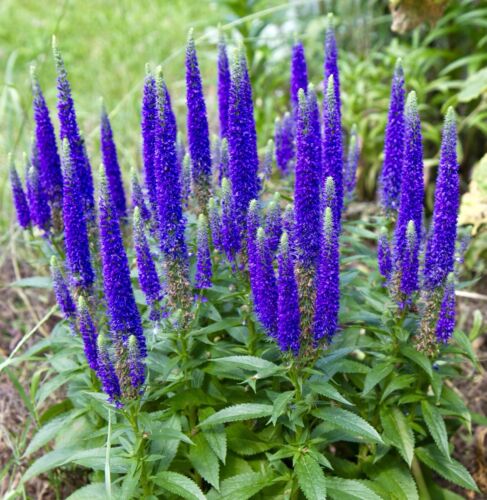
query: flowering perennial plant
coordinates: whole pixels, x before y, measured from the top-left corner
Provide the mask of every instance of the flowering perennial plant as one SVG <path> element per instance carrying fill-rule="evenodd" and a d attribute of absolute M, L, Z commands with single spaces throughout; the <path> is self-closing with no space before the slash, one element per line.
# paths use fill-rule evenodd
<path fill-rule="evenodd" d="M 404 106 L 406 79 L 399 63 L 394 70 L 380 194 L 382 214 L 350 221 L 344 208 L 353 201 L 361 138 L 343 121 L 337 41 L 331 18 L 325 34 L 323 119 L 314 86 L 309 83 L 303 43 L 297 42 L 292 49 L 288 112 L 276 124 L 274 140 L 257 138 L 251 80 L 243 46 L 229 63 L 224 35 L 220 33 L 217 68 L 218 121 L 211 151 L 208 117 L 194 39 L 190 33 L 186 53 L 186 114 L 173 111 L 168 87 L 160 71 L 147 69 L 141 99 L 142 182 L 136 170 L 131 173 L 131 202 L 127 205 L 123 174 L 126 165 L 119 157 L 107 112 L 101 111 L 101 157 L 96 206 L 90 163 L 77 121 L 67 73 L 57 45 L 53 48 L 57 68 L 59 140 L 37 78 L 33 74 L 34 152 L 27 161 L 25 189 L 11 159 L 12 194 L 19 224 L 28 240 L 39 236 L 50 261 L 52 285 L 62 318 L 49 339 L 29 348 L 40 359 L 45 348 L 52 352 L 41 371 L 54 387 L 67 384 L 66 400 L 40 415 L 41 396 L 32 395 L 36 426 L 41 426 L 23 456 L 34 461 L 21 481 L 70 462 L 90 469 L 89 482 L 78 494 L 104 498 L 186 498 L 397 499 L 446 498 L 432 471 L 467 489 L 478 489 L 467 470 L 452 458 L 449 437 L 462 425 L 470 426 L 470 415 L 464 403 L 444 380 L 462 373 L 458 357 L 477 365 L 466 334 L 455 330 L 455 247 L 459 189 L 454 110 L 449 110 L 445 119 L 432 222 L 426 231 L 423 210 L 423 150 L 417 96 L 411 91 Z M 34 453 L 62 433 L 54 448 L 39 458 Z M 177 130 L 187 115 L 187 139 Z M 349 137 L 348 152 L 344 153 L 342 136 Z"/>

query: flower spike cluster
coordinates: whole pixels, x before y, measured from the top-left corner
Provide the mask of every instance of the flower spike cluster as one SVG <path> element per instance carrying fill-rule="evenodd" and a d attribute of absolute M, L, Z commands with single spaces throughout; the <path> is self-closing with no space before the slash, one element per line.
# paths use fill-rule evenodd
<path fill-rule="evenodd" d="M 133 209 L 138 208 L 140 212 L 140 216 L 144 223 L 148 223 L 151 219 L 151 214 L 149 209 L 145 201 L 144 194 L 137 175 L 135 169 L 132 169 L 131 174 L 131 185 L 132 201 L 132 205 Z"/>
<path fill-rule="evenodd" d="M 281 351 L 291 350 L 295 355 L 299 351 L 300 345 L 300 321 L 299 298 L 293 260 L 291 252 L 287 233 L 283 232 L 280 241 L 278 257 L 278 276 L 277 280 L 278 298 L 278 325 L 277 338 Z"/>
<path fill-rule="evenodd" d="M 31 218 L 34 225 L 45 232 L 48 233 L 51 225 L 51 212 L 46 194 L 43 189 L 40 178 L 38 167 L 28 161 L 27 157 L 25 156 L 24 160 L 27 164 L 27 176 L 26 180 L 27 196 Z"/>
<path fill-rule="evenodd" d="M 188 137 L 188 141 L 191 160 L 192 174 L 192 179 L 196 198 L 198 202 L 200 212 L 205 212 L 210 194 L 211 174 L 211 160 L 209 132 L 206 108 L 203 92 L 203 89 L 194 40 L 190 29 L 186 51 L 186 95 L 188 118 L 187 117 Z"/>
<path fill-rule="evenodd" d="M 235 217 L 235 201 L 232 192 L 232 188 L 228 179 L 224 178 L 223 177 L 221 191 L 221 232 L 220 230 L 222 247 L 226 254 L 228 260 L 233 261 L 240 248 L 240 239 L 238 227 L 237 228 Z"/>
<path fill-rule="evenodd" d="M 412 91 L 407 98 L 405 118 L 405 144 L 399 212 L 394 235 L 394 263 L 395 277 L 399 282 L 399 292 L 407 298 L 418 289 L 419 248 L 422 235 L 422 224 L 424 189 L 423 180 L 423 158 L 421 126 L 417 105 L 416 94 Z"/>
<path fill-rule="evenodd" d="M 252 90 L 244 50 L 241 47 L 236 56 L 232 66 L 231 82 L 229 100 L 229 127 L 228 132 L 229 160 L 229 175 L 232 188 L 235 210 L 234 215 L 237 228 L 243 228 L 248 207 L 251 200 L 257 197 L 260 189 L 258 174 L 259 161 L 257 151 L 257 141 L 252 96 Z"/>
<path fill-rule="evenodd" d="M 133 233 L 139 280 L 140 286 L 146 298 L 146 301 L 150 309 L 149 316 L 151 320 L 156 321 L 160 319 L 160 311 L 158 308 L 158 303 L 162 297 L 162 292 L 160 283 L 156 268 L 149 246 L 145 231 L 144 222 L 142 217 L 140 208 L 136 207 L 134 211 Z"/>
<path fill-rule="evenodd" d="M 50 267 L 51 275 L 55 297 L 61 311 L 66 320 L 73 324 L 76 314 L 76 307 L 73 300 L 67 283 L 61 271 L 58 260 L 55 256 L 51 256 Z"/>
<path fill-rule="evenodd" d="M 400 59 L 396 64 L 392 81 L 390 101 L 385 135 L 384 148 L 384 160 L 380 180 L 380 199 L 382 207 L 386 210 L 397 210 L 399 206 L 403 163 L 405 123 L 404 113 L 405 89 L 404 75 Z"/>
<path fill-rule="evenodd" d="M 108 396 L 109 401 L 115 403 L 117 407 L 121 407 L 120 399 L 121 395 L 120 383 L 113 364 L 110 349 L 110 344 L 108 338 L 103 334 L 99 334 L 97 340 L 97 374 L 102 384 L 103 390 Z"/>
<path fill-rule="evenodd" d="M 81 296 L 78 301 L 78 324 L 80 333 L 83 341 L 85 356 L 89 365 L 92 370 L 97 371 L 98 369 L 97 335 L 96 328 L 94 324 L 85 299 Z"/>
<path fill-rule="evenodd" d="M 278 168 L 283 175 L 289 174 L 292 169 L 295 158 L 295 129 L 297 120 L 297 116 L 293 119 L 290 113 L 287 111 L 281 119 L 277 118 L 275 124 L 274 139 L 275 145 L 276 163 Z"/>
<path fill-rule="evenodd" d="M 95 277 L 91 261 L 89 242 L 86 222 L 83 209 L 83 201 L 78 180 L 77 172 L 72 164 L 72 157 L 68 140 L 64 139 L 62 146 L 63 192 L 63 210 L 64 236 L 69 274 L 70 280 L 70 284 L 75 288 L 79 288 L 89 292 L 93 284 Z"/>
<path fill-rule="evenodd" d="M 95 207 L 93 182 L 91 168 L 84 145 L 84 141 L 79 131 L 75 109 L 70 87 L 63 59 L 57 45 L 55 37 L 53 37 L 53 53 L 56 66 L 57 74 L 58 102 L 57 107 L 60 126 L 60 134 L 61 140 L 67 139 L 69 147 L 71 162 L 75 177 L 79 183 L 81 198 L 83 203 L 82 207 L 88 222 L 93 221 Z"/>
<path fill-rule="evenodd" d="M 117 343 L 125 343 L 130 335 L 136 335 L 142 358 L 146 356 L 146 345 L 139 312 L 134 297 L 130 276 L 130 272 L 126 253 L 124 247 L 119 222 L 111 196 L 106 175 L 102 167 L 100 171 L 99 226 L 103 283 L 109 318 L 110 329 Z"/>
<path fill-rule="evenodd" d="M 228 118 L 229 96 L 231 81 L 230 71 L 225 38 L 222 32 L 220 34 L 218 49 L 218 103 L 220 127 L 220 135 L 223 139 L 227 137 L 228 129 Z"/>
<path fill-rule="evenodd" d="M 424 272 L 424 285 L 427 290 L 432 290 L 437 287 L 445 284 L 448 274 L 453 271 L 455 247 L 457 232 L 457 220 L 459 204 L 459 185 L 458 164 L 456 154 L 456 135 L 455 114 L 452 107 L 450 107 L 445 118 L 442 141 L 438 176 L 436 185 L 434 209 L 432 226 L 426 249 Z"/>
<path fill-rule="evenodd" d="M 445 286 L 438 316 L 438 320 L 436 326 L 436 338 L 439 343 L 447 343 L 453 334 L 455 326 L 455 319 L 456 315 L 455 306 L 455 293 L 453 276 L 450 276 Z"/>
<path fill-rule="evenodd" d="M 340 86 L 340 82 L 338 64 L 338 52 L 333 23 L 333 15 L 329 13 L 327 21 L 327 27 L 325 37 L 325 53 L 324 70 L 325 96 L 327 92 L 329 80 L 332 75 L 334 84 L 333 90 L 338 116 L 338 120 L 341 124 L 341 109 Z"/>
<path fill-rule="evenodd" d="M 62 176 L 60 159 L 57 147 L 55 133 L 48 108 L 35 72 L 35 68 L 31 67 L 32 90 L 33 96 L 33 112 L 35 124 L 35 139 L 34 143 L 38 153 L 40 176 L 41 185 L 46 192 L 49 201 L 52 207 L 60 210 L 62 203 Z"/>
<path fill-rule="evenodd" d="M 148 70 L 144 82 L 141 117 L 142 141 L 143 161 L 145 180 L 145 186 L 148 194 L 151 211 L 155 216 L 157 213 L 157 198 L 155 168 L 155 129 L 157 118 L 156 95 L 156 85 L 154 77 Z"/>
<path fill-rule="evenodd" d="M 119 218 L 127 217 L 126 201 L 121 172 L 119 164 L 116 146 L 113 137 L 110 121 L 103 102 L 102 104 L 101 117 L 100 138 L 102 157 L 105 167 L 110 191 L 114 206 Z"/>
<path fill-rule="evenodd" d="M 299 41 L 292 46 L 291 66 L 290 89 L 290 98 L 294 116 L 296 115 L 298 108 L 299 101 L 298 100 L 298 94 L 300 89 L 306 90 L 308 86 L 308 76 L 306 60 L 304 48 L 302 43 Z"/>
<path fill-rule="evenodd" d="M 297 152 L 295 190 L 295 208 L 296 226 L 295 235 L 298 254 L 297 258 L 304 267 L 311 268 L 315 266 L 318 260 L 320 244 L 318 236 L 320 232 L 320 193 L 321 149 L 321 139 L 318 106 L 314 89 L 311 85 L 306 96 L 302 88 L 299 93 L 299 104 L 297 128 Z"/>
<path fill-rule="evenodd" d="M 13 156 L 9 153 L 10 175 L 10 179 L 13 198 L 13 202 L 16 212 L 19 225 L 24 229 L 30 228 L 31 220 L 29 207 L 24 189 L 14 163 Z"/>
<path fill-rule="evenodd" d="M 267 209 L 265 224 L 265 230 L 270 251 L 274 254 L 278 248 L 282 232 L 282 223 L 280 203 L 280 195 L 276 191 Z"/>

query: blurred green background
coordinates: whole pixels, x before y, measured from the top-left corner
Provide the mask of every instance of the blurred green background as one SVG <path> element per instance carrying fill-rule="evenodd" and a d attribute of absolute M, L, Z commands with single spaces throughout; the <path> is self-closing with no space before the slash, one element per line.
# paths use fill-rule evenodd
<path fill-rule="evenodd" d="M 443 115 L 448 105 L 454 105 L 458 113 L 462 150 L 460 155 L 463 189 L 467 188 L 471 168 L 485 154 L 487 130 L 487 2 L 483 0 L 369 0 L 289 0 L 214 0 L 210 1 L 152 0 L 66 0 L 62 1 L 2 0 L 0 4 L 0 60 L 2 76 L 0 90 L 0 216 L 1 242 L 5 243 L 13 231 L 9 184 L 7 180 L 7 153 L 12 150 L 20 164 L 22 152 L 28 150 L 32 132 L 29 65 L 37 64 L 40 81 L 54 119 L 56 98 L 54 65 L 51 56 L 51 35 L 56 34 L 69 74 L 81 128 L 86 135 L 93 166 L 99 162 L 98 143 L 99 99 L 102 95 L 110 114 L 124 172 L 140 162 L 139 113 L 145 63 L 162 64 L 175 105 L 179 126 L 184 131 L 185 123 L 184 50 L 188 28 L 194 27 L 212 127 L 216 131 L 216 47 L 219 23 L 233 46 L 242 38 L 246 45 L 251 68 L 260 147 L 271 137 L 275 117 L 287 108 L 290 48 L 296 35 L 302 39 L 306 49 L 311 79 L 320 90 L 322 83 L 323 40 L 327 12 L 334 12 L 340 53 L 344 127 L 357 123 L 362 142 L 358 189 L 359 199 L 373 199 L 380 165 L 391 75 L 396 57 L 403 57 L 408 89 L 416 89 L 421 104 L 428 180 L 434 181 Z M 434 182 L 429 182 L 427 202 L 430 208 Z M 390 30 L 393 23 L 403 34 Z"/>

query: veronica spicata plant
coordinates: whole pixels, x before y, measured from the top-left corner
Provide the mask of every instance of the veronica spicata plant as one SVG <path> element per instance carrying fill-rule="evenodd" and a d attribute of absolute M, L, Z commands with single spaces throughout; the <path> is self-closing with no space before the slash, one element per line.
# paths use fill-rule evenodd
<path fill-rule="evenodd" d="M 381 216 L 349 220 L 343 206 L 352 201 L 361 140 L 353 128 L 347 154 L 342 143 L 342 121 L 337 37 L 331 18 L 324 38 L 324 97 L 321 103 L 308 77 L 303 43 L 292 48 L 288 114 L 277 123 L 274 139 L 258 159 L 270 137 L 257 137 L 254 118 L 254 99 L 260 88 L 253 89 L 243 46 L 231 57 L 222 34 L 218 46 L 218 112 L 207 113 L 194 40 L 190 34 L 186 55 L 187 140 L 183 137 L 162 72 L 147 70 L 141 94 L 141 130 L 142 172 L 131 171 L 131 198 L 125 194 L 124 164 L 119 159 L 107 112 L 101 112 L 101 144 L 103 165 L 95 179 L 95 192 L 64 64 L 57 46 L 59 138 L 55 134 L 39 85 L 34 78 L 34 125 L 38 160 L 29 159 L 26 189 L 11 160 L 12 191 L 19 224 L 30 241 L 40 236 L 50 264 L 53 286 L 60 313 L 50 337 L 29 348 L 23 357 L 35 356 L 44 380 L 30 389 L 36 430 L 23 455 L 31 463 L 15 493 L 30 479 L 58 467 L 84 467 L 89 482 L 71 498 L 253 498 L 399 500 L 450 498 L 438 475 L 470 491 L 478 488 L 467 470 L 453 458 L 451 436 L 462 426 L 470 430 L 470 413 L 450 382 L 461 375 L 463 362 L 477 363 L 466 334 L 455 329 L 455 247 L 458 200 L 455 116 L 450 110 L 445 120 L 433 219 L 427 231 L 423 219 L 423 166 L 420 106 L 413 92 L 402 105 L 406 83 L 400 65 L 395 68 L 386 137 L 381 202 L 385 210 Z M 64 400 L 39 413 L 49 390 L 65 385 Z M 45 210 L 59 211 L 59 223 L 40 222 L 39 199 Z M 212 157 L 209 133 L 211 115 L 220 117 Z M 1 364 L 2 369 L 17 360 L 14 356 Z"/>

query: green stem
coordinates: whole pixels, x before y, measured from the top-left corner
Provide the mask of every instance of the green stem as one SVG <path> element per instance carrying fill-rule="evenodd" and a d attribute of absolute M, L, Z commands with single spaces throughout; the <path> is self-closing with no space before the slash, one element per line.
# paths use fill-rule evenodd
<path fill-rule="evenodd" d="M 418 488 L 420 500 L 431 500 L 431 498 L 427 487 L 426 482 L 422 473 L 421 467 L 415 455 L 412 462 L 412 472 L 416 482 Z"/>

